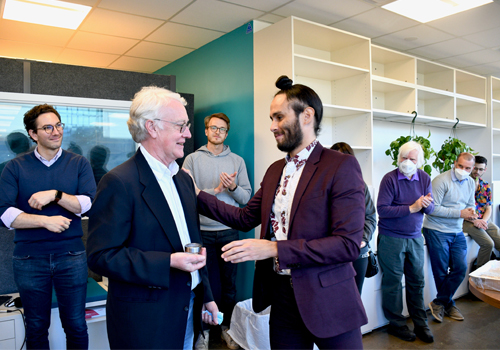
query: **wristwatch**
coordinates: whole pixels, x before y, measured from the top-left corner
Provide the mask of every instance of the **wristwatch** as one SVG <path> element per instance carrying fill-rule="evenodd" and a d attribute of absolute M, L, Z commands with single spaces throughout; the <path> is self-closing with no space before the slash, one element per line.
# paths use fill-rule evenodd
<path fill-rule="evenodd" d="M 234 192 L 238 187 L 238 186 L 237 184 L 233 190 L 229 189 L 227 190 L 230 192 Z"/>
<path fill-rule="evenodd" d="M 57 203 L 61 200 L 63 192 L 59 190 L 58 189 L 55 197 L 55 200 L 53 200 Z"/>

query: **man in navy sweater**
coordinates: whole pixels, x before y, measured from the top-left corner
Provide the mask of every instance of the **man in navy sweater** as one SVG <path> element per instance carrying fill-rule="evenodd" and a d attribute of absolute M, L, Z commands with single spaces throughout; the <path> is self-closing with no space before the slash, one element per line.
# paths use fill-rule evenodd
<path fill-rule="evenodd" d="M 11 229 L 15 229 L 15 245 L 13 257 L 14 278 L 20 294 L 26 317 L 27 349 L 49 349 L 48 332 L 50 324 L 52 289 L 54 287 L 56 293 L 62 325 L 66 334 L 68 349 L 88 349 L 88 336 L 85 318 L 85 305 L 87 282 L 87 269 L 85 249 L 81 237 L 83 233 L 80 215 L 88 211 L 95 195 L 96 187 L 91 167 L 84 157 L 61 149 L 64 127 L 59 114 L 52 106 L 45 104 L 34 107 L 25 114 L 24 122 L 28 135 L 38 144 L 35 150 L 10 161 L 3 170 L 0 180 L 0 224 Z"/>
<path fill-rule="evenodd" d="M 424 280 L 424 241 L 421 231 L 424 214 L 430 214 L 434 209 L 430 176 L 419 168 L 424 164 L 423 150 L 419 143 L 411 141 L 401 146 L 398 155 L 398 168 L 386 174 L 382 180 L 380 186 L 377 207 L 379 217 L 378 256 L 383 274 L 382 279 L 382 306 L 385 317 L 389 320 L 388 333 L 406 341 L 414 341 L 417 337 L 427 343 L 433 342 L 433 336 L 428 326 L 423 296 Z M 406 299 L 409 313 L 415 327 L 411 332 L 406 325 L 406 320 L 402 315 L 403 308 L 402 277 L 404 273 L 406 284 Z"/>

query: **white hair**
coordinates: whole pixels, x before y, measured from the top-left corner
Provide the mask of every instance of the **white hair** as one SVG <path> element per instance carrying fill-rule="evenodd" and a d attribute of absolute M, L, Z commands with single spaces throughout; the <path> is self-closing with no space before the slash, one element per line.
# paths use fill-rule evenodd
<path fill-rule="evenodd" d="M 403 157 L 407 157 L 409 153 L 413 150 L 417 150 L 418 152 L 416 167 L 419 168 L 424 165 L 424 153 L 421 145 L 418 143 L 414 141 L 409 141 L 401 146 L 399 149 L 398 160 L 398 167 L 401 160 Z"/>
<path fill-rule="evenodd" d="M 154 86 L 143 87 L 139 92 L 136 93 L 132 102 L 127 123 L 130 133 L 135 142 L 139 143 L 145 140 L 148 135 L 145 125 L 146 121 L 149 120 L 159 119 L 159 110 L 167 105 L 174 100 L 179 102 L 186 107 L 187 103 L 183 97 L 179 94 L 166 89 Z M 158 126 L 161 130 L 164 127 L 158 122 Z"/>

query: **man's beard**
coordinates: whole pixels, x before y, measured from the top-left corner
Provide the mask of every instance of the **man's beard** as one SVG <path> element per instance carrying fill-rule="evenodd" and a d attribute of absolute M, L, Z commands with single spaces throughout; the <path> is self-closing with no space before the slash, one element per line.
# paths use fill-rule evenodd
<path fill-rule="evenodd" d="M 294 123 L 290 125 L 285 126 L 281 128 L 284 137 L 282 143 L 278 142 L 277 145 L 278 149 L 284 152 L 289 153 L 296 149 L 296 148 L 300 146 L 303 140 L 303 133 L 300 126 L 299 120 L 300 119 L 296 118 Z"/>

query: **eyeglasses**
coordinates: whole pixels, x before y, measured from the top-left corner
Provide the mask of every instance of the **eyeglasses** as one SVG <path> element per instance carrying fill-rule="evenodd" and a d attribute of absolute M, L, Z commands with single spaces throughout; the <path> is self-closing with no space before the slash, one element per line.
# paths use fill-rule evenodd
<path fill-rule="evenodd" d="M 180 124 L 166 120 L 162 119 L 153 119 L 156 120 L 166 122 L 180 127 L 180 132 L 181 134 L 184 133 L 185 130 L 190 128 L 191 124 L 190 122 L 185 122 L 181 124 Z"/>
<path fill-rule="evenodd" d="M 44 125 L 43 127 L 35 129 L 38 130 L 44 129 L 43 130 L 49 135 L 53 133 L 54 129 L 56 129 L 60 132 L 64 129 L 65 125 L 64 123 L 58 123 L 55 125 Z"/>
<path fill-rule="evenodd" d="M 215 132 L 218 130 L 221 135 L 225 134 L 227 131 L 227 129 L 223 127 L 217 128 L 219 127 L 214 126 L 210 126 L 208 127 L 212 132 L 216 133 Z"/>
<path fill-rule="evenodd" d="M 474 167 L 474 170 L 480 172 L 485 171 L 485 168 L 480 168 Z"/>

